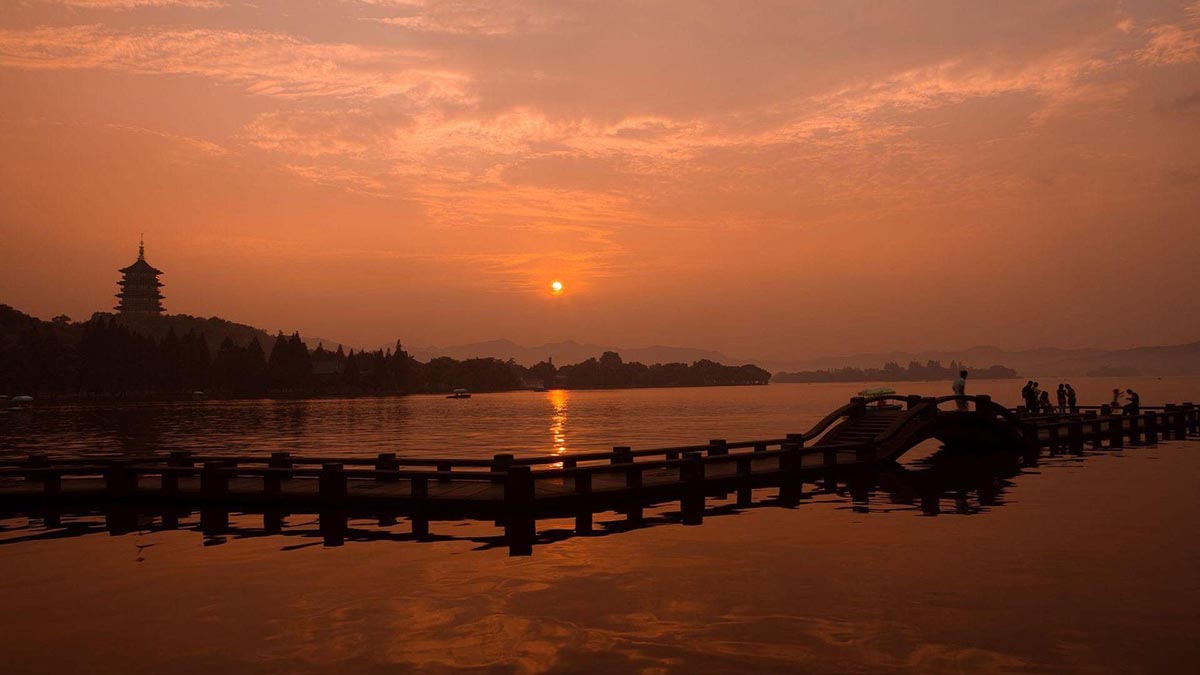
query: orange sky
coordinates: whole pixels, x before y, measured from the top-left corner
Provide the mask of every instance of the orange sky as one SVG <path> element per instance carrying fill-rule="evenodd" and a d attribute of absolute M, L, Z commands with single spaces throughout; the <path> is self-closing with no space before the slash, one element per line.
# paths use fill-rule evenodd
<path fill-rule="evenodd" d="M 0 23 L 0 301 L 46 318 L 64 312 L 79 320 L 113 305 L 117 269 L 134 260 L 139 233 L 145 232 L 149 262 L 165 271 L 166 308 L 375 346 L 398 338 L 414 346 L 506 337 L 529 344 L 566 338 L 630 346 L 660 343 L 715 348 L 737 356 L 781 358 L 895 348 L 1118 346 L 1200 340 L 1197 268 L 1200 240 L 1200 2 L 1102 1 L 861 3 L 681 0 L 568 2 L 372 0 L 7 0 Z M 561 297 L 548 292 L 555 277 L 567 284 Z"/>

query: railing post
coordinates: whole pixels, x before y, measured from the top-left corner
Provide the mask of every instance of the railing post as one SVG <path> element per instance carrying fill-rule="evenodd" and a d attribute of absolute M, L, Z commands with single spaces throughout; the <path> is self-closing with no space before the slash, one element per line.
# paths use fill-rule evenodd
<path fill-rule="evenodd" d="M 686 525 L 698 525 L 702 523 L 705 500 L 704 482 L 705 478 L 705 467 L 701 454 L 697 452 L 688 452 L 684 454 L 680 469 L 680 478 L 683 485 L 683 494 L 681 501 L 682 523 Z"/>
<path fill-rule="evenodd" d="M 574 491 L 578 495 L 585 495 L 592 493 L 592 473 L 589 471 L 578 471 L 573 476 Z"/>
<path fill-rule="evenodd" d="M 1069 451 L 1072 454 L 1082 454 L 1084 450 L 1084 442 L 1083 425 L 1082 421 L 1076 420 L 1072 420 L 1068 427 Z"/>
<path fill-rule="evenodd" d="M 1104 404 L 1100 406 L 1100 413 L 1099 413 L 1101 417 L 1109 417 L 1112 413 L 1112 407 L 1108 404 Z"/>
<path fill-rule="evenodd" d="M 1124 436 L 1123 421 L 1121 417 L 1116 415 L 1108 415 L 1109 439 L 1109 448 L 1119 449 L 1124 447 Z"/>
<path fill-rule="evenodd" d="M 865 397 L 859 396 L 855 396 L 850 399 L 850 402 L 855 405 L 849 412 L 848 416 L 851 418 L 856 418 L 866 413 L 866 401 Z"/>
<path fill-rule="evenodd" d="M 752 501 L 752 487 L 749 481 L 752 474 L 752 456 L 739 456 L 736 461 L 736 473 L 739 479 L 737 491 L 737 506 L 749 506 Z"/>
<path fill-rule="evenodd" d="M 166 464 L 167 469 L 190 469 L 194 467 L 194 463 L 191 452 L 186 450 L 175 450 L 170 452 Z M 167 494 L 174 494 L 178 492 L 179 478 L 179 473 L 167 470 L 163 472 L 161 476 L 161 487 L 163 492 Z"/>
<path fill-rule="evenodd" d="M 123 462 L 113 462 L 104 469 L 105 490 L 111 497 L 121 497 L 125 496 L 136 488 L 137 482 L 136 474 Z"/>
<path fill-rule="evenodd" d="M 319 495 L 323 501 L 339 501 L 347 496 L 347 477 L 342 462 L 331 462 L 322 464 L 322 469 L 319 479 Z"/>
<path fill-rule="evenodd" d="M 925 413 L 925 416 L 931 419 L 936 417 L 939 413 L 935 397 L 922 397 L 922 403 L 928 406 Z"/>
<path fill-rule="evenodd" d="M 57 496 L 61 494 L 62 475 L 57 471 L 44 473 L 42 481 L 43 485 L 43 494 L 48 497 Z"/>
<path fill-rule="evenodd" d="M 799 446 L 792 442 L 786 442 L 781 445 L 779 460 L 779 471 L 783 474 L 794 474 L 799 472 L 801 459 L 799 452 Z"/>
<path fill-rule="evenodd" d="M 493 483 L 502 483 L 506 480 L 505 476 L 509 470 L 513 467 L 514 457 L 512 454 L 495 454 L 491 462 L 489 469 L 493 473 L 492 480 Z"/>
<path fill-rule="evenodd" d="M 723 456 L 728 455 L 727 441 L 724 439 L 711 439 L 709 442 L 708 456 Z"/>
<path fill-rule="evenodd" d="M 1187 432 L 1193 434 L 1200 433 L 1200 416 L 1195 405 L 1191 402 L 1185 402 L 1184 405 L 1186 411 L 1187 427 Z"/>
<path fill-rule="evenodd" d="M 858 463 L 870 463 L 874 461 L 876 456 L 875 448 L 873 443 L 869 442 L 860 446 L 855 449 L 855 461 Z"/>
<path fill-rule="evenodd" d="M 832 448 L 826 447 L 822 453 L 822 460 L 824 465 L 828 467 L 836 467 L 838 461 L 836 448 Z"/>
<path fill-rule="evenodd" d="M 799 503 L 800 495 L 802 491 L 802 482 L 800 478 L 802 466 L 802 457 L 799 444 L 786 442 L 781 446 L 780 459 L 781 476 L 779 478 L 779 489 L 778 500 L 782 505 L 791 507 Z M 749 502 L 749 494 L 746 501 Z"/>
<path fill-rule="evenodd" d="M 1187 409 L 1176 406 L 1173 411 L 1173 440 L 1185 440 L 1187 436 Z"/>
<path fill-rule="evenodd" d="M 438 473 L 449 474 L 452 472 L 452 465 L 448 463 L 439 463 L 434 467 Z M 437 480 L 440 483 L 447 483 L 451 482 L 451 476 L 439 476 Z"/>
<path fill-rule="evenodd" d="M 227 466 L 225 462 L 217 461 L 204 462 L 201 472 L 201 495 L 207 499 L 222 499 L 228 496 L 229 486 L 229 476 L 226 472 Z"/>
<path fill-rule="evenodd" d="M 593 516 L 589 496 L 592 491 L 592 473 L 580 471 L 573 474 L 573 482 L 577 505 L 575 524 L 576 534 L 586 534 L 592 532 Z"/>
<path fill-rule="evenodd" d="M 27 458 L 24 464 L 26 468 L 35 469 L 41 469 L 49 467 L 50 463 L 47 455 L 43 453 L 32 453 Z M 29 481 L 33 481 L 38 479 L 40 472 L 31 471 L 25 474 L 25 479 Z"/>
<path fill-rule="evenodd" d="M 977 395 L 975 398 L 975 410 L 979 413 L 991 413 L 992 407 L 992 400 L 990 395 Z"/>
<path fill-rule="evenodd" d="M 396 453 L 378 453 L 374 468 L 378 472 L 391 472 L 399 470 L 399 463 Z M 375 481 L 390 482 L 395 482 L 399 480 L 399 476 L 394 474 L 384 474 L 380 473 L 375 476 Z"/>
<path fill-rule="evenodd" d="M 612 453 L 610 464 L 624 464 L 633 463 L 632 448 L 628 446 L 613 446 Z"/>
<path fill-rule="evenodd" d="M 506 539 L 509 545 L 509 552 L 511 556 L 531 555 L 536 532 L 536 526 L 534 518 L 535 488 L 531 467 L 527 466 L 510 466 L 505 474 L 504 491 L 506 517 L 504 525 Z"/>
<path fill-rule="evenodd" d="M 641 501 L 641 493 L 643 482 L 643 467 L 631 462 L 625 472 L 626 488 L 629 493 L 627 507 L 627 519 L 631 525 L 641 525 L 643 518 L 643 509 Z"/>
<path fill-rule="evenodd" d="M 268 461 L 268 470 L 264 475 L 264 490 L 267 495 L 277 496 L 281 493 L 283 480 L 291 477 L 291 470 L 294 465 L 289 452 L 273 452 Z"/>
<path fill-rule="evenodd" d="M 1143 416 L 1145 423 L 1145 443 L 1149 445 L 1158 443 L 1158 413 L 1151 411 L 1147 411 Z"/>
<path fill-rule="evenodd" d="M 410 479 L 410 492 L 412 497 L 417 498 L 424 498 L 428 497 L 429 481 L 427 476 L 415 476 Z"/>
<path fill-rule="evenodd" d="M 1048 443 L 1051 453 L 1058 453 L 1061 448 L 1060 428 L 1055 421 L 1047 428 L 1048 436 Z"/>
<path fill-rule="evenodd" d="M 1094 415 L 1089 415 L 1090 430 L 1091 438 L 1091 444 L 1093 449 L 1098 449 L 1102 448 L 1104 435 L 1103 428 L 1103 423 Z"/>
<path fill-rule="evenodd" d="M 919 395 L 907 395 L 905 400 L 906 408 L 910 410 L 917 407 L 922 401 L 922 397 Z"/>

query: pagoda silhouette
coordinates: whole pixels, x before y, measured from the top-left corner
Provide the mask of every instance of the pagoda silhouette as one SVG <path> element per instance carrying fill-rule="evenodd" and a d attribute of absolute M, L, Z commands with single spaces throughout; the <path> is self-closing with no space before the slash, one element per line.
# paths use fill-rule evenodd
<path fill-rule="evenodd" d="M 146 262 L 144 252 L 144 239 L 139 244 L 138 259 L 131 265 L 119 270 L 124 277 L 117 283 L 121 289 L 116 295 L 120 302 L 115 308 L 120 314 L 149 315 L 161 315 L 164 311 L 161 301 L 164 297 L 159 290 L 163 285 L 157 278 L 163 273 Z"/>

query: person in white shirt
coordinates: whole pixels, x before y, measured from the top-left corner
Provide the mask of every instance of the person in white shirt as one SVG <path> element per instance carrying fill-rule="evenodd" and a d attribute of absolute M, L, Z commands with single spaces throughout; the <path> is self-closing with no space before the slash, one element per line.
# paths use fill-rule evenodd
<path fill-rule="evenodd" d="M 966 396 L 965 387 L 966 389 L 966 380 L 969 373 L 965 370 L 961 370 L 958 377 L 953 383 L 952 387 L 955 396 L 962 397 Z M 968 407 L 967 401 L 961 399 L 956 402 L 958 411 L 966 411 Z"/>

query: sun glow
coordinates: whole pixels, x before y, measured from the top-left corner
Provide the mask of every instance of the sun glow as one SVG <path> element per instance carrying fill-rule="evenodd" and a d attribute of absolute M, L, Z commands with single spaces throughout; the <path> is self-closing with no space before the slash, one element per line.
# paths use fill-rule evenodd
<path fill-rule="evenodd" d="M 550 287 L 553 294 L 561 294 L 564 290 L 564 286 L 562 282 L 557 280 L 551 282 Z"/>

